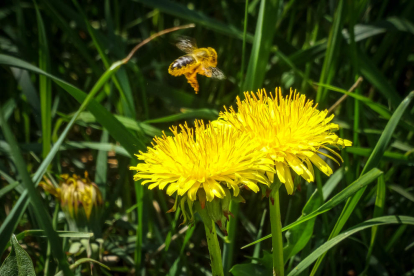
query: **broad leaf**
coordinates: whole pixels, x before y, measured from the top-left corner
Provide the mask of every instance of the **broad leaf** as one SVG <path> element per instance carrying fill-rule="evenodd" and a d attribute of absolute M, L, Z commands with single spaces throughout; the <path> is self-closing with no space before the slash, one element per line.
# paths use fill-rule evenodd
<path fill-rule="evenodd" d="M 15 275 L 24 276 L 36 276 L 32 261 L 30 257 L 19 244 L 14 234 L 10 239 L 11 245 L 11 252 L 5 260 L 0 269 L 0 276 L 17 276 Z"/>

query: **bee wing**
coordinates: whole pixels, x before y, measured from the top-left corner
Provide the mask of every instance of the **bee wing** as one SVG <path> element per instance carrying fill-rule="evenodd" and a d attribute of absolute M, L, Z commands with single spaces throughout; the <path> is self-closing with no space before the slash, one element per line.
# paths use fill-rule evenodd
<path fill-rule="evenodd" d="M 188 37 L 179 37 L 176 43 L 176 47 L 183 51 L 184 52 L 189 54 L 190 53 L 197 49 L 197 45 L 195 39 Z"/>
<path fill-rule="evenodd" d="M 212 78 L 214 78 L 222 80 L 226 78 L 223 72 L 219 69 L 215 67 L 205 67 L 204 70 L 206 76 Z"/>

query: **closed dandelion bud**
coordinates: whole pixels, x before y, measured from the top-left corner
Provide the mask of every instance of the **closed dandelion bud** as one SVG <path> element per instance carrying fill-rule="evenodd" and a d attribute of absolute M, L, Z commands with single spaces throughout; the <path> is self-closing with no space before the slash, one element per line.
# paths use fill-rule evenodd
<path fill-rule="evenodd" d="M 98 218 L 94 214 L 100 211 L 103 201 L 101 193 L 97 185 L 90 180 L 86 171 L 84 178 L 74 174 L 71 176 L 68 174 L 64 174 L 60 175 L 59 187 L 54 187 L 50 181 L 46 180 L 39 183 L 42 188 L 53 195 L 60 200 L 62 209 L 66 214 L 68 219 L 73 219 L 76 223 L 77 227 L 81 227 L 85 225 L 89 225 L 94 223 L 91 217 Z"/>

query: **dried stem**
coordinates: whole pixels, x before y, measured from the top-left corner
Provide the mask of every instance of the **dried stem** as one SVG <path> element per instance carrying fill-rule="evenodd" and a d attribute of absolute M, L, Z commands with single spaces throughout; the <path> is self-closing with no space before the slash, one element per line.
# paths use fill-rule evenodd
<path fill-rule="evenodd" d="M 171 28 L 167 29 L 164 30 L 152 35 L 143 41 L 139 44 L 134 47 L 128 55 L 127 57 L 122 60 L 122 64 L 125 64 L 130 60 L 137 50 L 155 38 L 165 34 L 168 33 L 179 30 L 188 28 L 192 28 L 195 27 L 195 24 L 187 24 L 189 25 L 185 25 Z"/>
<path fill-rule="evenodd" d="M 346 94 L 344 95 L 328 109 L 328 114 L 332 112 L 349 96 Z M 349 92 L 353 92 L 360 84 L 363 80 L 362 76 L 361 78 L 360 76 L 357 80 L 351 87 L 348 91 Z"/>

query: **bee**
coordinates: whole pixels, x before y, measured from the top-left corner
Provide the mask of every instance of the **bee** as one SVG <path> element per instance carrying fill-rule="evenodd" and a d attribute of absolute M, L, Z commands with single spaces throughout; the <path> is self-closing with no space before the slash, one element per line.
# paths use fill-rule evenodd
<path fill-rule="evenodd" d="M 173 76 L 179 76 L 183 75 L 187 78 L 187 82 L 194 88 L 196 95 L 199 90 L 199 85 L 197 79 L 197 74 L 203 75 L 207 77 L 219 79 L 225 79 L 225 76 L 222 71 L 216 68 L 217 64 L 217 53 L 214 49 L 210 47 L 204 48 L 197 48 L 195 40 L 185 37 L 181 37 L 176 44 L 175 46 L 187 54 L 180 57 L 173 62 L 171 64 L 168 69 L 169 74 Z"/>

